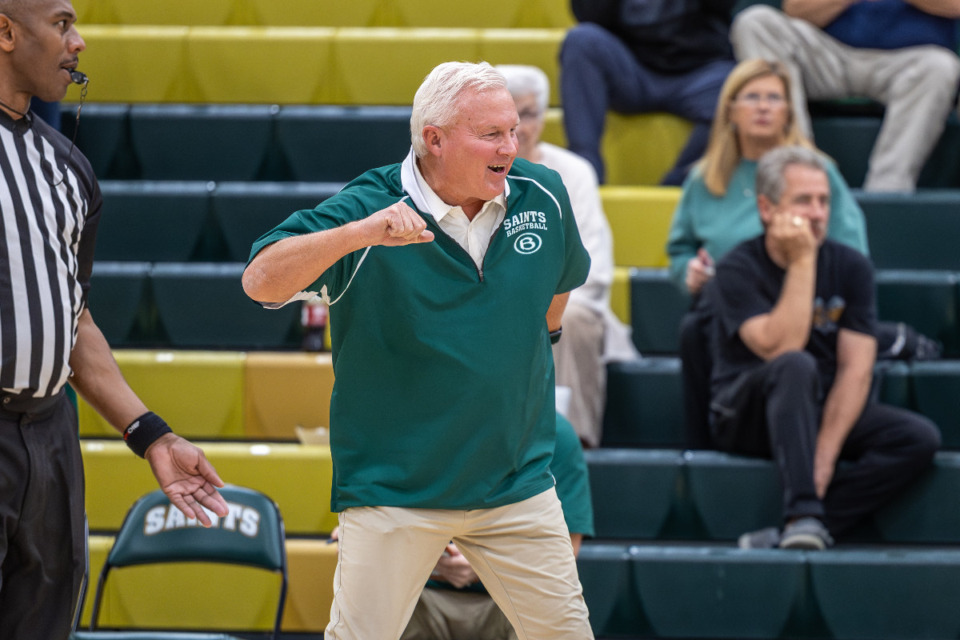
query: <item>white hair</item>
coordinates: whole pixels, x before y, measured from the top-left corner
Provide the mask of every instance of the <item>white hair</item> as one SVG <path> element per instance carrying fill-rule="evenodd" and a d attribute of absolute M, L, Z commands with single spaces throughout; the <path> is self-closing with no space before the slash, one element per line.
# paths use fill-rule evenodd
<path fill-rule="evenodd" d="M 503 74 L 506 79 L 508 89 L 515 100 L 531 94 L 535 96 L 538 108 L 541 114 L 545 113 L 548 105 L 550 88 L 548 77 L 539 67 L 528 65 L 498 65 L 494 68 Z"/>
<path fill-rule="evenodd" d="M 488 63 L 446 62 L 435 67 L 426 77 L 414 96 L 410 123 L 412 144 L 416 157 L 421 158 L 427 154 L 427 148 L 422 136 L 423 128 L 428 125 L 443 127 L 455 120 L 458 114 L 458 98 L 463 91 L 468 89 L 478 92 L 506 88 L 506 80 L 503 75 Z"/>

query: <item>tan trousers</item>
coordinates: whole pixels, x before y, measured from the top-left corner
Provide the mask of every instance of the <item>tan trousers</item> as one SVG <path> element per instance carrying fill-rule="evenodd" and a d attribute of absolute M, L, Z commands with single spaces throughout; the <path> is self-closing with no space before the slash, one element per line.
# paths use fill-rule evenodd
<path fill-rule="evenodd" d="M 339 557 L 334 579 L 334 598 L 324 640 L 395 640 L 401 637 L 426 582 L 446 545 L 452 540 L 473 567 L 490 594 L 516 631 L 518 640 L 589 640 L 593 638 L 570 539 L 554 488 L 526 500 L 499 508 L 464 511 L 371 507 L 345 509 L 339 516 Z"/>
<path fill-rule="evenodd" d="M 869 168 L 863 187 L 867 191 L 913 191 L 922 168 L 944 129 L 948 115 L 954 107 L 960 71 L 960 58 L 953 52 L 935 45 L 910 47 L 894 50 L 854 48 L 843 44 L 807 21 L 790 17 L 766 5 L 753 5 L 738 14 L 731 29 L 731 39 L 738 60 L 761 58 L 781 60 L 787 65 L 792 77 L 794 111 L 802 131 L 812 139 L 812 129 L 806 105 L 807 99 L 821 100 L 863 97 L 878 101 L 886 106 L 884 119 L 869 159 Z"/>
<path fill-rule="evenodd" d="M 410 621 L 400 640 L 516 640 L 517 636 L 510 623 L 489 595 L 481 593 L 429 588 L 423 590 Z"/>

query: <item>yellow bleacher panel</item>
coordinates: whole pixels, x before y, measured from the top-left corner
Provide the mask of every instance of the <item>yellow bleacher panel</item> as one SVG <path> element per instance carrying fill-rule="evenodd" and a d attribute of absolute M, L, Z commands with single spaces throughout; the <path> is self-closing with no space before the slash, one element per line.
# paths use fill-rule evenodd
<path fill-rule="evenodd" d="M 681 191 L 680 187 L 630 187 L 602 186 L 600 190 L 604 210 L 610 224 L 614 243 L 614 263 L 619 266 L 659 268 L 666 267 L 668 263 L 665 245 L 674 210 L 679 199 Z"/>
<path fill-rule="evenodd" d="M 614 279 L 611 288 L 611 296 L 610 301 L 611 309 L 620 320 L 629 326 L 631 321 L 630 296 L 630 268 L 618 266 L 614 268 Z"/>
<path fill-rule="evenodd" d="M 544 122 L 544 128 L 541 136 L 541 140 L 564 148 L 568 147 L 563 126 L 562 108 L 548 108 L 545 115 Z"/>
<path fill-rule="evenodd" d="M 550 82 L 551 93 L 549 103 L 553 105 L 560 105 L 558 54 L 565 31 L 561 29 L 485 29 L 480 34 L 480 58 L 492 64 L 526 64 L 539 67 L 545 72 Z"/>
<path fill-rule="evenodd" d="M 643 185 L 653 186 L 658 185 L 663 176 L 673 165 L 677 156 L 684 145 L 692 125 L 688 122 L 670 114 L 662 113 L 650 113 L 625 116 L 611 112 L 607 118 L 602 150 L 605 159 L 608 185 L 638 186 Z M 563 110 L 555 107 L 547 110 L 542 140 L 566 148 L 567 142 L 563 126 Z"/>
<path fill-rule="evenodd" d="M 243 437 L 242 401 L 245 352 L 115 350 L 114 355 L 126 380 L 149 408 L 165 419 L 178 434 L 191 438 Z M 84 401 L 78 400 L 78 410 L 81 436 L 116 435 L 116 431 Z"/>
<path fill-rule="evenodd" d="M 449 29 L 345 28 L 338 30 L 334 42 L 333 64 L 339 83 L 337 95 L 333 96 L 332 102 L 343 104 L 399 105 L 410 106 L 417 89 L 425 77 L 437 64 L 447 61 L 475 61 L 479 59 L 479 31 L 472 29 Z"/>
<path fill-rule="evenodd" d="M 120 569 L 113 572 L 107 587 L 100 619 L 102 626 L 144 624 L 166 627 L 191 626 L 206 628 L 242 630 L 269 627 L 272 623 L 276 590 L 275 577 L 260 571 L 209 563 L 193 563 L 181 566 L 173 565 L 159 570 L 155 567 Z M 333 580 L 337 559 L 337 546 L 318 539 L 288 539 L 286 543 L 288 566 L 288 592 L 282 627 L 287 632 L 322 632 L 328 621 L 333 595 Z M 91 581 L 81 620 L 82 627 L 89 624 L 96 581 L 113 542 L 113 536 L 92 535 L 89 543 Z M 196 601 L 187 600 L 196 595 L 183 585 L 195 581 L 217 586 L 216 606 L 201 607 L 205 614 L 199 619 L 186 618 L 184 612 L 197 610 Z M 195 580 L 183 576 L 195 576 Z"/>
<path fill-rule="evenodd" d="M 99 6 L 105 4 L 91 0 L 76 0 L 72 3 L 77 16 L 81 30 L 87 23 L 103 22 L 103 20 L 96 20 L 96 11 Z"/>
<path fill-rule="evenodd" d="M 198 442 L 224 482 L 250 487 L 270 496 L 280 507 L 288 533 L 311 535 L 327 534 L 337 525 L 337 517 L 329 511 L 332 476 L 332 466 L 329 447 L 286 443 L 281 444 Z M 81 444 L 86 476 L 86 508 L 91 531 L 118 530 L 126 512 L 136 499 L 157 486 L 148 464 L 136 456 L 119 440 L 84 440 Z"/>
<path fill-rule="evenodd" d="M 288 539 L 286 545 L 288 555 L 289 575 L 289 586 L 287 602 L 283 619 L 283 629 L 287 631 L 319 632 L 323 630 L 329 621 L 330 608 L 333 598 L 333 582 L 337 559 L 337 544 L 326 544 L 325 540 L 309 539 Z"/>
<path fill-rule="evenodd" d="M 186 49 L 187 27 L 159 26 L 129 26 L 81 25 L 81 33 L 87 44 L 87 50 L 80 54 L 80 68 L 90 79 L 87 99 L 93 102 L 180 102 L 195 99 L 191 96 L 190 76 L 187 70 Z M 65 100 L 79 101 L 81 88 L 72 84 Z"/>
<path fill-rule="evenodd" d="M 553 82 L 551 102 L 559 105 L 557 55 L 564 29 L 504 29 L 273 27 L 201 26 L 87 25 L 82 32 L 88 46 L 79 65 L 91 79 L 87 100 L 94 102 L 200 102 L 223 103 L 409 105 L 417 88 L 430 70 L 441 62 L 455 60 L 534 64 L 544 69 Z M 68 100 L 79 100 L 79 87 L 70 88 Z"/>
<path fill-rule="evenodd" d="M 249 438 L 272 439 L 296 439 L 295 427 L 299 425 L 309 428 L 321 426 L 329 427 L 330 394 L 332 390 L 334 378 L 330 354 L 250 352 L 247 357 L 244 399 L 245 417 L 245 433 Z"/>
<path fill-rule="evenodd" d="M 504 0 L 498 3 L 495 11 L 491 11 L 488 4 L 476 2 L 452 2 L 448 0 L 422 0 L 410 1 L 394 0 L 393 4 L 400 16 L 402 25 L 420 27 L 437 27 L 510 28 L 516 26 L 521 6 L 528 0 Z"/>
<path fill-rule="evenodd" d="M 312 26 L 351 27 L 382 26 L 376 17 L 380 8 L 384 3 L 379 0 L 247 0 L 251 7 L 254 20 L 252 24 L 268 26 Z"/>
<path fill-rule="evenodd" d="M 613 185 L 657 185 L 672 166 L 685 143 L 693 126 L 689 121 L 667 113 L 653 113 L 626 115 L 609 112 L 606 121 L 606 128 L 601 147 L 606 167 L 606 183 Z"/>
<path fill-rule="evenodd" d="M 98 4 L 112 6 L 115 24 L 180 25 L 188 26 L 207 25 L 229 25 L 238 4 L 237 0 L 164 0 L 160 2 L 152 2 L 140 0 L 98 0 Z"/>
<path fill-rule="evenodd" d="M 75 0 L 74 5 L 82 24 L 135 24 L 205 26 L 223 25 L 258 26 L 392 27 L 505 28 L 568 28 L 575 23 L 567 0 L 510 0 L 507 5 L 501 4 L 495 12 L 480 3 L 454 2 L 447 0 L 265 0 L 166 0 L 162 2 L 139 0 Z"/>
<path fill-rule="evenodd" d="M 335 30 L 330 28 L 214 27 L 198 27 L 190 30 L 187 39 L 187 51 L 190 62 L 189 72 L 196 76 L 196 101 L 220 103 L 274 103 L 278 104 L 327 103 L 332 101 L 336 80 L 331 71 L 331 60 Z"/>

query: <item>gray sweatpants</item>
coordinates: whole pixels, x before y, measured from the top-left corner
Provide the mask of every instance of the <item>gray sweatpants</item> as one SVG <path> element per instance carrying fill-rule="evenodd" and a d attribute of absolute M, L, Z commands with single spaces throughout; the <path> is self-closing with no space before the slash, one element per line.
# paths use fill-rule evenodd
<path fill-rule="evenodd" d="M 793 18 L 767 5 L 755 5 L 738 14 L 731 29 L 731 38 L 737 59 L 761 58 L 781 60 L 789 68 L 793 82 L 793 106 L 800 129 L 812 139 L 812 129 L 806 105 L 806 99 L 823 100 L 855 97 L 870 98 L 885 105 L 886 110 L 882 125 L 869 159 L 869 169 L 863 186 L 866 191 L 913 191 L 924 164 L 939 139 L 950 111 L 954 108 L 960 76 L 960 59 L 954 52 L 936 45 L 909 47 L 893 50 L 867 49 L 847 46 L 805 20 Z"/>

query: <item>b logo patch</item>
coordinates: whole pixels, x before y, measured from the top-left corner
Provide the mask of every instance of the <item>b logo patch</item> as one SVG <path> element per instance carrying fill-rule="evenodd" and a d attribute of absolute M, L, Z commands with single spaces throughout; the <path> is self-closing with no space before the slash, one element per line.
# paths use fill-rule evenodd
<path fill-rule="evenodd" d="M 529 232 L 521 234 L 515 241 L 514 246 L 515 251 L 523 255 L 533 254 L 541 248 L 542 244 L 542 240 L 539 235 Z"/>

